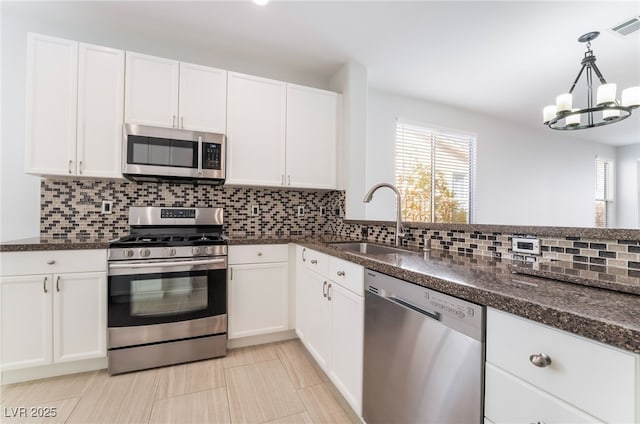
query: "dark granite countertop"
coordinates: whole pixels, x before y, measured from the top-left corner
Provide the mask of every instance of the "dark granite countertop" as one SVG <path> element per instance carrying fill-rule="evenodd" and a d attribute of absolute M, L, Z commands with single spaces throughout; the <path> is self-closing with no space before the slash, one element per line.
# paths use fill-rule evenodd
<path fill-rule="evenodd" d="M 0 243 L 0 252 L 21 251 L 63 250 L 86 249 L 108 249 L 110 239 L 102 238 L 75 238 L 71 239 L 65 238 L 55 238 L 33 237 Z"/>
<path fill-rule="evenodd" d="M 328 244 L 331 243 L 357 240 L 328 236 L 305 236 L 273 237 L 267 236 L 263 238 L 237 237 L 230 238 L 230 245 L 281 243 L 293 242 L 312 249 L 362 265 L 367 268 L 476 303 L 504 311 L 633 352 L 640 353 L 640 296 L 632 294 L 564 282 L 528 275 L 512 273 L 512 262 L 481 256 L 453 253 L 435 249 L 425 252 L 415 251 L 413 255 L 399 257 L 395 255 L 374 255 L 376 260 L 348 253 Z"/>
<path fill-rule="evenodd" d="M 630 351 L 640 353 L 640 295 L 563 282 L 543 277 L 554 277 L 551 273 L 538 276 L 514 274 L 512 261 L 503 261 L 489 257 L 454 253 L 436 249 L 426 252 L 416 251 L 409 256 L 378 255 L 373 259 L 351 254 L 328 244 L 337 242 L 358 241 L 329 235 L 315 236 L 229 236 L 229 245 L 273 244 L 294 243 L 353 262 L 386 274 L 476 303 L 504 311 Z M 0 243 L 0 251 L 22 251 L 80 249 L 108 249 L 109 239 L 52 239 L 36 238 Z"/>

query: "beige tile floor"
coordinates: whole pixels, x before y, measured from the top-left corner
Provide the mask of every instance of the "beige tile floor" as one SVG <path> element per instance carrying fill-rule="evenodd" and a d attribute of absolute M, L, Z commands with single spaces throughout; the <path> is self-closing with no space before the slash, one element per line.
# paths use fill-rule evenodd
<path fill-rule="evenodd" d="M 3 386 L 0 389 L 0 423 L 118 423 L 221 423 L 318 424 L 341 423 L 355 424 L 361 422 L 303 346 L 298 339 L 282 342 L 231 350 L 222 358 L 109 377 L 105 370 Z M 56 409 L 56 418 L 14 418 L 11 413 L 20 407 L 25 407 L 29 416 L 32 407 Z"/>

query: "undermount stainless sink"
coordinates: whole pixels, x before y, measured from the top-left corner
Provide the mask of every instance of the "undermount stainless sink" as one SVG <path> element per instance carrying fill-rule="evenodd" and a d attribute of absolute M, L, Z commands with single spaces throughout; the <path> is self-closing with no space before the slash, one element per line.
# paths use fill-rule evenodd
<path fill-rule="evenodd" d="M 350 242 L 348 243 L 330 243 L 331 246 L 349 253 L 368 255 L 385 254 L 415 254 L 416 252 L 399 248 L 374 244 L 366 242 Z"/>

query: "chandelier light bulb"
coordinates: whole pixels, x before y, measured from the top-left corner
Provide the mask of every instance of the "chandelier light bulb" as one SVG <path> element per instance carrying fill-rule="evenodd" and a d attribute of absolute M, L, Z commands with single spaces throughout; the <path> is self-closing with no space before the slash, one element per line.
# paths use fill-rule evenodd
<path fill-rule="evenodd" d="M 546 125 L 550 120 L 555 118 L 557 114 L 557 109 L 556 105 L 549 105 L 544 107 L 543 112 L 543 121 Z"/>
<path fill-rule="evenodd" d="M 616 101 L 616 95 L 617 85 L 614 83 L 606 83 L 608 84 L 603 84 L 599 86 L 597 91 L 596 102 L 597 106 L 600 106 L 608 104 L 615 103 Z"/>
<path fill-rule="evenodd" d="M 572 107 L 572 95 L 569 93 L 559 95 L 556 99 L 556 103 L 557 113 L 566 112 L 567 112 L 571 111 Z"/>
<path fill-rule="evenodd" d="M 619 119 L 621 114 L 619 109 L 604 109 L 603 112 L 603 118 L 605 121 L 609 121 Z"/>
<path fill-rule="evenodd" d="M 629 107 L 640 107 L 640 85 L 635 87 L 631 87 L 626 89 L 622 91 L 622 96 L 621 100 L 622 106 Z"/>
<path fill-rule="evenodd" d="M 576 126 L 580 125 L 581 121 L 581 114 L 576 114 L 574 115 L 570 115 L 566 117 L 565 122 L 567 126 Z M 575 108 L 571 110 L 571 112 L 575 112 L 580 110 L 577 108 Z"/>

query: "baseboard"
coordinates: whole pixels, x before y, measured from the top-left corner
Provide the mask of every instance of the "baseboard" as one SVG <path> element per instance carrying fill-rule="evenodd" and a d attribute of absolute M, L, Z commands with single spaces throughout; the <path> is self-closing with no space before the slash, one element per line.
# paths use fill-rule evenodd
<path fill-rule="evenodd" d="M 227 341 L 227 347 L 230 349 L 245 347 L 281 341 L 293 339 L 298 338 L 294 330 L 288 330 L 275 333 L 253 336 L 244 337 L 235 339 L 231 339 Z"/>
<path fill-rule="evenodd" d="M 97 370 L 103 369 L 107 369 L 107 357 L 98 358 L 50 365 L 24 369 L 3 371 L 0 375 L 0 384 L 4 385 L 45 378 Z"/>

